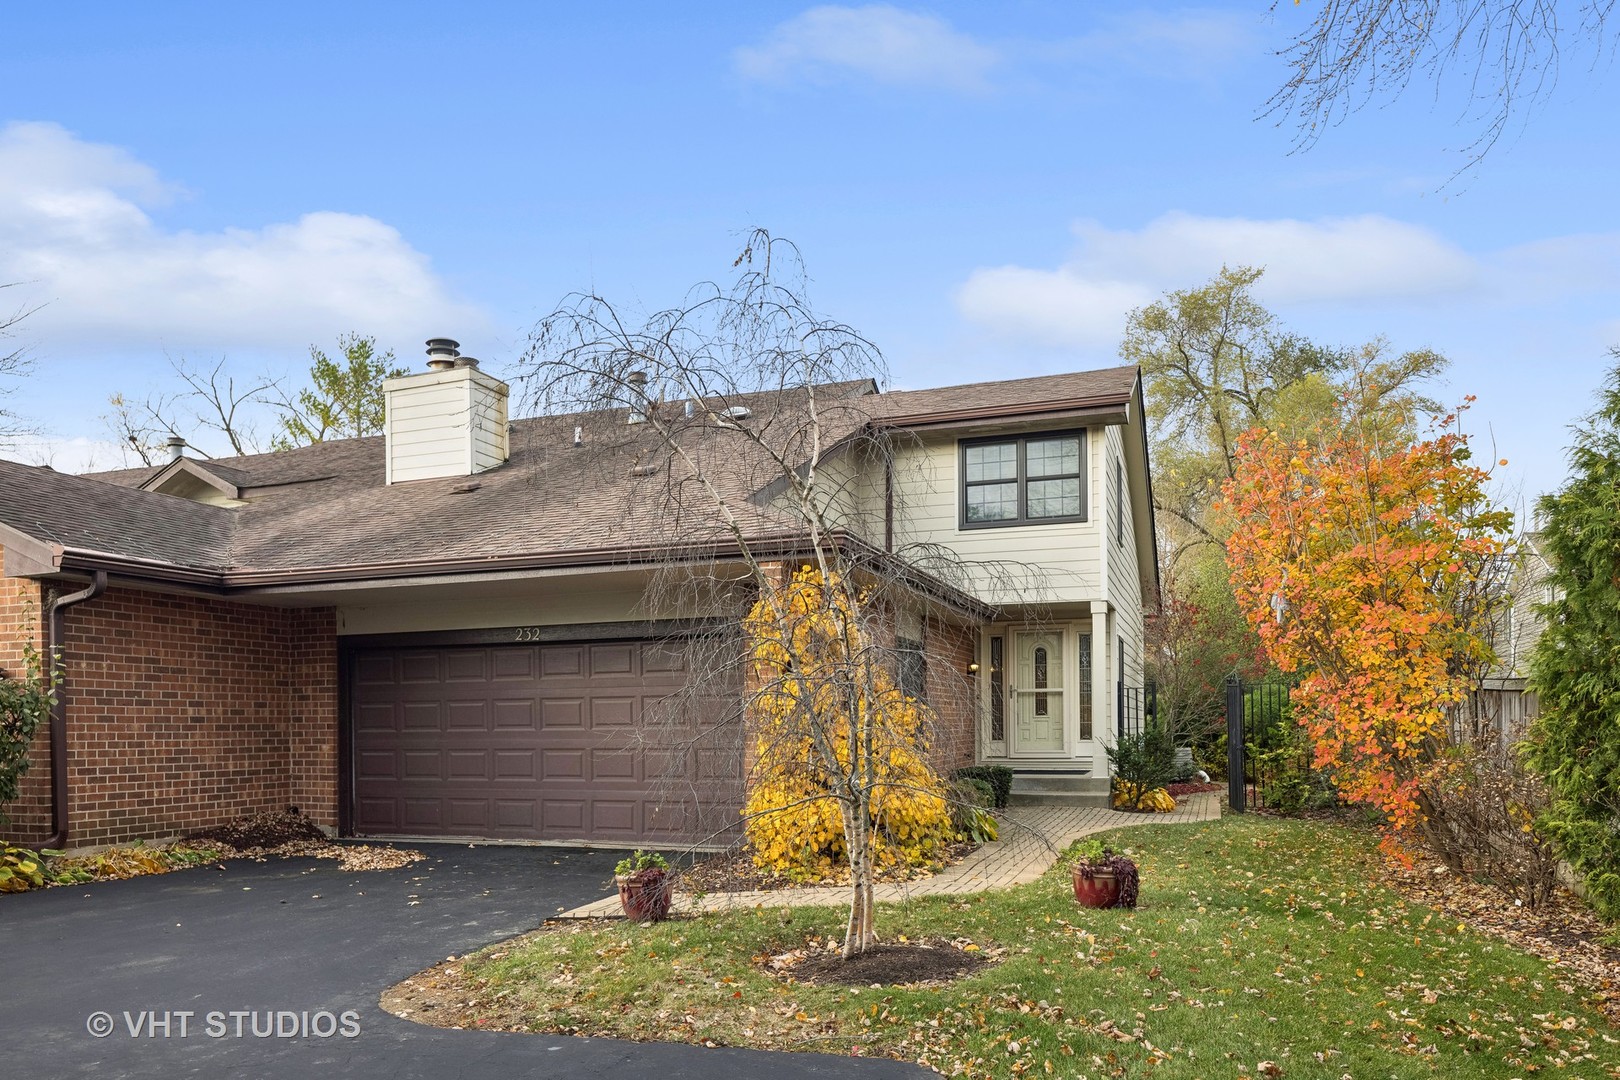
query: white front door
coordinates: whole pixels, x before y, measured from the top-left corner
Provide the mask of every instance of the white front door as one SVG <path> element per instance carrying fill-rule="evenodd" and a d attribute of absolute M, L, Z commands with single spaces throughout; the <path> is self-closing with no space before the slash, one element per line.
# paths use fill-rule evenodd
<path fill-rule="evenodd" d="M 1065 721 L 1063 633 L 1059 630 L 1015 631 L 1012 636 L 1014 661 L 1008 694 L 1013 717 L 1011 753 L 1015 756 L 1060 756 L 1065 750 Z"/>

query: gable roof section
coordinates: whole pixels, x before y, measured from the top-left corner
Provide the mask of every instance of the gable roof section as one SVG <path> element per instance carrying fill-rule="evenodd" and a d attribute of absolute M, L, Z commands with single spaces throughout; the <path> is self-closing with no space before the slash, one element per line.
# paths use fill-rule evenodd
<path fill-rule="evenodd" d="M 1002 419 L 1097 410 L 1122 409 L 1128 405 L 1139 375 L 1136 366 L 1121 367 L 912 391 L 893 391 L 873 399 L 870 406 L 875 424 L 894 427 L 926 426 L 983 419 Z"/>
<path fill-rule="evenodd" d="M 0 460 L 0 523 L 39 544 L 126 557 L 135 560 L 187 568 L 213 568 L 226 560 L 236 525 L 232 510 L 123 486 L 95 478 L 59 473 L 47 467 L 31 466 Z"/>

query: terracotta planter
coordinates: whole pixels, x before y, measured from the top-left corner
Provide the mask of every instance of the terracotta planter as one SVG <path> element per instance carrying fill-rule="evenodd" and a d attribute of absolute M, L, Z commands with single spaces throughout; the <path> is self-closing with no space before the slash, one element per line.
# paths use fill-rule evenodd
<path fill-rule="evenodd" d="M 1119 897 L 1119 883 L 1112 869 L 1100 869 L 1092 871 L 1092 875 L 1088 880 L 1077 866 L 1073 871 L 1073 887 L 1076 900 L 1082 905 L 1093 908 L 1111 908 L 1117 905 Z"/>
<path fill-rule="evenodd" d="M 622 908 L 627 918 L 636 922 L 651 922 L 662 921 L 668 917 L 672 900 L 673 882 L 668 873 L 662 870 L 650 869 L 627 875 L 618 875 L 615 879 Z"/>

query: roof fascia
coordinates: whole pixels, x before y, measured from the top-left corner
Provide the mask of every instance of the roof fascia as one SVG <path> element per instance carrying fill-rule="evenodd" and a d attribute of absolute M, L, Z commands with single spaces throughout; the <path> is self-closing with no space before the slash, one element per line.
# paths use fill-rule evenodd
<path fill-rule="evenodd" d="M 989 423 L 1006 422 L 1023 422 L 1036 419 L 1085 418 L 1096 422 L 1121 424 L 1127 422 L 1131 395 L 1110 394 L 1052 401 L 1040 401 L 1011 406 L 1002 405 L 933 411 L 915 414 L 874 418 L 873 425 L 877 427 L 910 429 L 977 426 Z"/>
<path fill-rule="evenodd" d="M 1157 608 L 1161 590 L 1161 571 L 1157 541 L 1155 512 L 1152 492 L 1151 473 L 1142 375 L 1139 371 L 1132 391 L 1126 428 L 1128 433 L 1134 427 L 1139 435 L 1136 441 L 1139 483 L 1132 481 L 1133 530 L 1136 534 L 1137 556 L 1144 602 L 1151 608 Z"/>
<path fill-rule="evenodd" d="M 57 570 L 105 571 L 122 579 L 175 586 L 222 595 L 292 595 L 344 584 L 418 583 L 424 577 L 469 577 L 501 571 L 627 569 L 684 562 L 707 562 L 740 557 L 735 542 L 716 542 L 680 552 L 677 560 L 666 547 L 619 548 L 519 556 L 424 560 L 410 563 L 378 563 L 281 570 L 214 570 L 186 567 L 78 549 L 64 549 L 57 561 Z M 881 552 L 863 540 L 839 532 L 827 541 L 844 548 L 868 563 L 891 563 L 905 585 L 971 615 L 984 616 L 993 610 L 989 605 L 921 572 L 906 569 L 905 561 Z M 746 544 L 749 557 L 770 559 L 801 556 L 807 547 L 804 536 L 783 534 L 752 539 Z"/>
<path fill-rule="evenodd" d="M 61 547 L 54 545 L 0 522 L 0 546 L 5 549 L 4 572 L 6 576 L 33 578 L 53 576 L 60 572 Z"/>

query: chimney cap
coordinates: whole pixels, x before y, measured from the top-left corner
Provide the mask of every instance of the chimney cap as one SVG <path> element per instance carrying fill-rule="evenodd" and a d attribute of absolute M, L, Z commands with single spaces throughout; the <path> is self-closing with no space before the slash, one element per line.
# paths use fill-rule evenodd
<path fill-rule="evenodd" d="M 456 366 L 455 362 L 459 354 L 459 342 L 449 338 L 433 338 L 426 341 L 429 369 L 437 371 L 448 370 Z"/>
<path fill-rule="evenodd" d="M 169 452 L 171 461 L 176 461 L 182 458 L 188 444 L 186 438 L 176 435 L 171 435 L 166 441 L 166 446 Z"/>
<path fill-rule="evenodd" d="M 479 363 L 478 359 L 466 356 L 458 356 L 454 362 L 454 366 L 458 368 L 477 368 Z"/>

